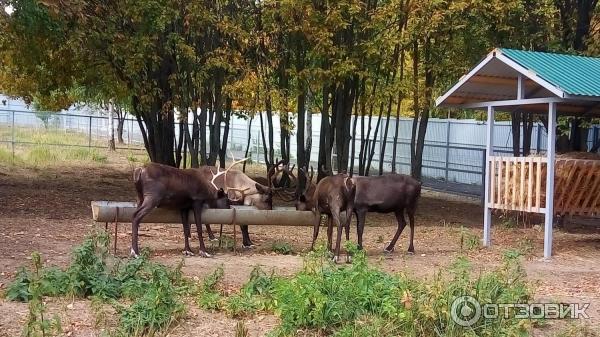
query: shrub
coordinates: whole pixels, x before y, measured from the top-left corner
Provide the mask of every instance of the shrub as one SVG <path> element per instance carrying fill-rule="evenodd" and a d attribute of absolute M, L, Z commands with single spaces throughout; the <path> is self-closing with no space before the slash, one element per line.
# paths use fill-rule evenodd
<path fill-rule="evenodd" d="M 71 295 L 81 297 L 91 297 L 96 300 L 105 301 L 109 300 L 116 307 L 120 317 L 120 323 L 117 333 L 125 336 L 151 334 L 165 328 L 180 317 L 185 308 L 180 298 L 188 289 L 188 285 L 182 277 L 180 268 L 170 269 L 157 263 L 150 262 L 147 258 L 147 254 L 138 259 L 124 260 L 110 257 L 108 253 L 108 236 L 102 232 L 86 238 L 82 244 L 73 250 L 70 266 L 64 271 L 57 268 L 39 268 L 33 271 L 21 269 L 7 290 L 7 300 L 32 301 L 38 296 L 58 296 Z M 133 301 L 130 306 L 123 306 L 114 301 L 124 297 Z"/>
<path fill-rule="evenodd" d="M 272 251 L 278 253 L 278 254 L 287 255 L 293 254 L 293 250 L 292 246 L 288 242 L 282 241 L 275 241 L 272 245 Z"/>

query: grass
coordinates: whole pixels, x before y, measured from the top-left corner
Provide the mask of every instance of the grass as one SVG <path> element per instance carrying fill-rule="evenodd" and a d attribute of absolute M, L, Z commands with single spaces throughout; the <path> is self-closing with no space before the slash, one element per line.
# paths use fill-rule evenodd
<path fill-rule="evenodd" d="M 273 242 L 272 245 L 271 250 L 276 253 L 284 255 L 289 255 L 295 253 L 291 244 L 285 241 L 278 240 L 278 241 Z"/>
<path fill-rule="evenodd" d="M 79 246 L 74 249 L 69 266 L 64 270 L 53 267 L 42 268 L 41 263 L 35 264 L 33 270 L 22 268 L 14 281 L 8 287 L 5 295 L 8 300 L 19 301 L 34 303 L 35 312 L 43 312 L 43 308 L 38 304 L 43 296 L 62 296 L 94 299 L 96 309 L 102 303 L 109 303 L 114 306 L 119 318 L 119 325 L 111 332 L 111 336 L 133 336 L 152 335 L 166 329 L 183 316 L 185 309 L 182 299 L 190 290 L 189 283 L 182 277 L 180 267 L 172 269 L 148 260 L 146 255 L 140 259 L 124 260 L 112 257 L 108 253 L 108 236 L 103 233 L 90 236 Z M 32 316 L 31 323 L 27 324 L 26 329 L 35 329 L 39 326 L 47 326 L 41 314 Z M 34 253 L 33 261 L 41 261 L 39 254 Z M 97 323 L 103 319 L 97 317 Z M 123 299 L 127 304 L 122 304 Z"/>
<path fill-rule="evenodd" d="M 217 290 L 223 271 L 211 275 L 203 282 L 212 290 L 202 293 L 200 303 L 213 303 L 211 310 L 219 310 L 234 318 L 246 318 L 261 312 L 278 314 L 281 324 L 270 334 L 274 336 L 292 336 L 299 330 L 317 335 L 348 336 L 468 336 L 525 335 L 531 327 L 531 322 L 512 318 L 496 319 L 481 319 L 469 328 L 463 328 L 452 320 L 450 310 L 452 302 L 458 296 L 471 295 L 481 303 L 526 303 L 530 298 L 530 293 L 518 255 L 506 254 L 502 267 L 490 272 L 473 274 L 468 260 L 464 257 L 458 258 L 448 271 L 439 273 L 426 283 L 403 274 L 389 274 L 369 265 L 363 252 L 350 247 L 354 254 L 353 264 L 346 266 L 339 266 L 331 263 L 324 248 L 320 247 L 317 251 L 308 253 L 305 258 L 303 270 L 288 278 L 266 273 L 258 267 L 253 270 L 249 280 L 238 292 L 226 296 Z"/>

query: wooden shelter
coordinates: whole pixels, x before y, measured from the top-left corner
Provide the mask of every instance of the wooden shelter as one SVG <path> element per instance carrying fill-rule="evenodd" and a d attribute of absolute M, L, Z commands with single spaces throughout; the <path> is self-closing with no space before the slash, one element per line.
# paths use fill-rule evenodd
<path fill-rule="evenodd" d="M 557 158 L 555 151 L 557 115 L 565 115 L 587 117 L 600 116 L 600 58 L 507 49 L 498 49 L 493 50 L 456 84 L 435 102 L 438 107 L 451 107 L 465 109 L 487 109 L 487 125 L 484 230 L 483 244 L 488 247 L 491 242 L 492 209 L 512 210 L 545 214 L 544 257 L 551 258 L 553 218 L 555 214 L 569 214 L 600 215 L 600 160 Z M 545 156 L 517 157 L 495 155 L 493 147 L 494 115 L 496 111 L 517 111 L 548 115 L 547 149 Z"/>

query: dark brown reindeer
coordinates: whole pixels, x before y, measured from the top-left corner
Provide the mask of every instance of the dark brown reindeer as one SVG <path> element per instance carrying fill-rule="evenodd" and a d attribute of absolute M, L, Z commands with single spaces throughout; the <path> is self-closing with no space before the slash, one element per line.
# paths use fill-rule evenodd
<path fill-rule="evenodd" d="M 228 199 L 224 190 L 216 187 L 214 181 L 219 175 L 213 175 L 211 180 L 204 175 L 197 169 L 180 169 L 155 163 L 151 163 L 143 167 L 134 170 L 134 182 L 138 196 L 138 206 L 133 215 L 132 226 L 132 241 L 131 254 L 135 256 L 139 255 L 138 237 L 139 225 L 142 219 L 156 207 L 179 210 L 182 215 L 182 220 L 185 234 L 185 251 L 190 252 L 188 239 L 189 225 L 187 217 L 188 211 L 193 209 L 200 246 L 199 255 L 205 257 L 210 257 L 205 248 L 202 236 L 201 213 L 204 205 L 208 203 L 217 208 L 229 208 Z"/>
<path fill-rule="evenodd" d="M 408 253 L 414 253 L 414 217 L 418 201 L 421 191 L 421 183 L 410 176 L 399 174 L 388 174 L 380 176 L 371 176 L 367 177 L 357 176 L 353 177 L 356 187 L 356 193 L 354 201 L 354 211 L 357 217 L 357 232 L 359 249 L 362 249 L 362 239 L 365 223 L 365 219 L 367 212 L 387 213 L 394 213 L 398 222 L 397 230 L 393 238 L 389 244 L 385 249 L 386 252 L 392 252 L 398 239 L 406 225 L 404 214 L 405 210 L 408 215 L 410 223 L 410 241 L 408 249 Z"/>
<path fill-rule="evenodd" d="M 389 213 L 394 212 L 398 222 L 398 228 L 392 240 L 385 249 L 386 253 L 394 250 L 394 246 L 406 225 L 404 214 L 405 210 L 408 215 L 411 229 L 409 246 L 408 251 L 414 254 L 414 217 L 421 191 L 421 183 L 410 176 L 398 174 L 387 174 L 382 176 L 365 177 L 355 176 L 352 178 L 356 186 L 356 191 L 354 201 L 354 212 L 357 217 L 357 232 L 359 249 L 362 249 L 362 240 L 367 212 Z M 306 192 L 301 195 L 296 203 L 296 209 L 301 210 L 313 209 L 315 201 L 313 197 L 316 186 L 313 184 L 307 184 Z M 349 222 L 347 222 L 346 232 L 347 240 L 349 235 Z M 331 233 L 328 231 L 328 242 L 331 242 Z"/>
<path fill-rule="evenodd" d="M 311 249 L 314 249 L 314 245 L 318 235 L 320 224 L 320 215 L 323 213 L 328 216 L 328 249 L 331 250 L 332 244 L 333 226 L 336 225 L 338 229 L 333 261 L 339 261 L 342 235 L 342 228 L 346 229 L 346 236 L 347 240 L 349 236 L 348 230 L 350 223 L 354 200 L 356 191 L 356 187 L 352 178 L 345 174 L 337 174 L 339 175 L 330 176 L 323 178 L 318 184 L 314 185 L 311 183 L 311 179 L 307 181 L 307 187 L 304 193 L 299 196 L 296 206 L 296 210 L 313 210 L 315 213 L 315 219 Z M 340 213 L 346 211 L 346 221 L 342 225 Z"/>

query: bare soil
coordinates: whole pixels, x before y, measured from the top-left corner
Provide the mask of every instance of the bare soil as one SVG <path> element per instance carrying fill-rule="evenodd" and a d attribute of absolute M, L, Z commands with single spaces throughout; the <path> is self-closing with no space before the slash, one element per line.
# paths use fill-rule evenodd
<path fill-rule="evenodd" d="M 468 255 L 476 270 L 488 270 L 498 265 L 506 249 L 516 249 L 526 254 L 523 261 L 529 279 L 534 283 L 537 300 L 590 303 L 589 319 L 576 322 L 600 331 L 600 231 L 598 226 L 575 227 L 554 230 L 554 258 L 550 261 L 543 261 L 543 227 L 540 219 L 531 219 L 527 226 L 521 223 L 507 227 L 502 216 L 496 216 L 492 233 L 493 246 L 489 248 L 465 249 L 465 231 L 480 238 L 482 234 L 482 208 L 478 201 L 425 191 L 421 200 L 418 212 L 415 239 L 416 255 L 407 255 L 408 228 L 402 235 L 393 254 L 385 255 L 381 252 L 396 230 L 396 221 L 392 215 L 368 214 L 365 232 L 365 247 L 372 262 L 389 272 L 400 272 L 424 279 L 430 278 L 437 272 L 446 268 L 459 255 Z M 84 164 L 69 167 L 55 166 L 37 170 L 0 165 L 0 289 L 4 289 L 20 266 L 28 264 L 31 252 L 40 251 L 46 264 L 63 266 L 68 263 L 70 251 L 95 227 L 104 229 L 104 225 L 91 222 L 90 200 L 135 201 L 135 192 L 129 179 L 131 170 L 123 155 L 111 155 L 108 164 Z M 239 232 L 236 252 L 217 249 L 215 242 L 206 244 L 216 252 L 213 259 L 195 257 L 185 258 L 184 274 L 190 277 L 202 277 L 222 265 L 225 273 L 224 281 L 227 287 L 236 288 L 246 282 L 253 267 L 257 265 L 284 275 L 292 274 L 302 267 L 302 254 L 310 247 L 312 229 L 308 227 L 252 226 L 250 232 L 256 247 L 250 250 L 241 250 Z M 140 231 L 140 245 L 151 249 L 153 258 L 165 264 L 174 265 L 182 261 L 182 225 L 144 224 Z M 66 336 L 96 336 L 101 335 L 89 300 L 47 299 L 50 315 L 59 314 Z M 171 336 L 232 336 L 236 321 L 220 313 L 205 312 L 190 302 L 185 319 L 167 333 Z M 18 336 L 27 315 L 27 305 L 0 299 L 0 336 Z M 251 336 L 262 336 L 277 324 L 277 318 L 270 315 L 259 315 L 246 322 Z M 127 224 L 118 227 L 118 255 L 125 256 L 129 253 L 130 229 Z M 535 330 L 534 335 L 551 336 L 573 322 L 555 321 Z M 295 251 L 294 255 L 278 255 L 271 249 L 275 242 L 289 242 Z M 232 228 L 225 225 L 224 234 L 233 237 Z M 198 244 L 194 237 L 193 248 L 197 250 Z M 115 319 L 109 312 L 106 319 Z M 213 226 L 213 231 L 218 232 L 218 226 Z"/>

